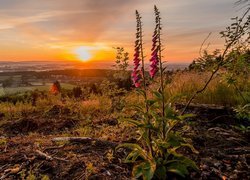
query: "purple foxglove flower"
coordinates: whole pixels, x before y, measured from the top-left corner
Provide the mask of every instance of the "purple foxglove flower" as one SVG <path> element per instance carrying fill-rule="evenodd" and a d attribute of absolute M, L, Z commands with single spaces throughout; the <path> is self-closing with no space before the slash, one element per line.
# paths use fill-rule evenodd
<path fill-rule="evenodd" d="M 136 82 L 135 85 L 136 88 L 140 87 L 140 82 Z"/>
<path fill-rule="evenodd" d="M 136 41 L 134 57 L 133 61 L 134 63 L 134 68 L 132 74 L 131 74 L 133 82 L 135 86 L 136 87 L 140 87 L 140 82 L 141 78 L 140 71 L 138 70 L 139 68 L 141 59 L 139 57 L 140 53 L 139 46 L 137 43 L 140 43 Z"/>
<path fill-rule="evenodd" d="M 149 71 L 151 78 L 155 78 L 154 77 L 158 71 L 160 69 L 158 68 L 159 62 L 158 55 L 159 49 L 159 45 L 156 44 L 157 40 L 157 36 L 155 36 L 152 41 L 153 41 L 152 49 L 150 49 L 154 52 L 151 53 L 150 66 L 150 73 Z"/>

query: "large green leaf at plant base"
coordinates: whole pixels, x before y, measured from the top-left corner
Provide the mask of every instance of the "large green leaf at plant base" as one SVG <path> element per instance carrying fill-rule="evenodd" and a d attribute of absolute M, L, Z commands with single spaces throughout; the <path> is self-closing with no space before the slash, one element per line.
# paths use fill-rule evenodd
<path fill-rule="evenodd" d="M 140 163 L 139 164 L 134 166 L 133 169 L 132 173 L 134 178 L 138 178 L 142 176 L 143 178 L 143 180 L 151 180 L 153 178 L 155 170 L 156 170 L 156 162 L 154 161 L 144 161 Z"/>

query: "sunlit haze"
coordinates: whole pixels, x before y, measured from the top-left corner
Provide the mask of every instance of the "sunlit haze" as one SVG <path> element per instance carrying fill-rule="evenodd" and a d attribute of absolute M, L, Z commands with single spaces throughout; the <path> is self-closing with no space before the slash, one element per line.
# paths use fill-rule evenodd
<path fill-rule="evenodd" d="M 212 31 L 212 34 L 209 40 L 211 49 L 223 47 L 223 40 L 219 38 L 219 33 L 224 27 L 230 23 L 230 18 L 238 14 L 239 7 L 234 6 L 235 0 L 181 0 L 177 1 L 165 0 L 102 0 L 37 0 L 0 0 L 0 61 L 84 61 L 105 61 L 112 62 L 115 58 L 115 52 L 113 47 L 122 46 L 130 53 L 131 58 L 133 54 L 133 50 L 135 29 L 135 10 L 137 9 L 141 14 L 143 23 L 145 48 L 148 58 L 151 44 L 151 38 L 154 26 L 153 5 L 156 4 L 159 8 L 162 14 L 163 28 L 163 43 L 165 46 L 164 59 L 170 62 L 189 62 L 198 56 L 199 48 L 204 38 Z"/>

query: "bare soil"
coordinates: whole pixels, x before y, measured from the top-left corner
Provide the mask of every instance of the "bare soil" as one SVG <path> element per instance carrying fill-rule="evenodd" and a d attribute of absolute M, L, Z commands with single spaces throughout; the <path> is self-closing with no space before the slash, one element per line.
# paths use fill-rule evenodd
<path fill-rule="evenodd" d="M 28 177 L 35 176 L 39 179 L 47 177 L 53 179 L 131 179 L 131 175 L 132 165 L 122 163 L 127 153 L 123 150 L 115 152 L 115 147 L 123 140 L 111 141 L 101 140 L 103 139 L 84 141 L 62 141 L 57 142 L 53 141 L 54 138 L 63 136 L 74 128 L 78 126 L 78 121 L 67 115 L 58 117 L 56 110 L 46 117 L 31 115 L 26 118 L 18 119 L 0 124 L 0 179 L 27 179 Z M 200 171 L 191 173 L 189 179 L 237 179 L 244 180 L 250 179 L 250 156 L 249 135 L 237 130 L 232 127 L 239 123 L 232 111 L 223 107 L 191 106 L 188 111 L 198 115 L 187 120 L 189 127 L 184 133 L 186 137 L 192 139 L 194 147 L 199 151 L 199 155 L 187 154 L 199 165 Z M 105 125 L 112 127 L 119 126 L 119 122 L 115 119 L 102 120 L 98 121 L 93 121 L 92 127 Z M 250 121 L 245 121 L 245 125 Z M 177 176 L 176 179 L 182 179 Z"/>

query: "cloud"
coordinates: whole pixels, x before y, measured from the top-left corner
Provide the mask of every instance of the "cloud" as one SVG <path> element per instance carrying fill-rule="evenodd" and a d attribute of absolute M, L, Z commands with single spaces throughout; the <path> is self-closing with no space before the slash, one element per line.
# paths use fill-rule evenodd
<path fill-rule="evenodd" d="M 180 0 L 176 1 L 168 0 L 0 0 L 0 32 L 1 46 L 13 43 L 13 46 L 17 46 L 17 41 L 24 42 L 32 49 L 33 47 L 54 48 L 58 49 L 64 45 L 69 46 L 78 46 L 100 42 L 114 46 L 124 46 L 132 52 L 133 46 L 135 27 L 135 18 L 134 12 L 137 8 L 143 17 L 144 40 L 147 47 L 151 46 L 151 34 L 154 27 L 153 5 L 157 4 L 161 12 L 163 24 L 163 40 L 166 42 L 168 50 L 173 50 L 172 54 L 181 53 L 193 54 L 193 49 L 198 47 L 209 32 L 217 32 L 224 29 L 225 26 L 230 23 L 229 19 L 234 16 L 236 10 L 234 4 L 235 0 L 211 0 L 207 1 L 201 0 Z M 179 53 L 174 51 L 178 49 Z"/>
<path fill-rule="evenodd" d="M 1 22 L 0 29 L 21 28 L 20 25 L 27 24 L 31 25 L 46 31 L 46 32 L 52 34 L 50 35 L 58 36 L 64 40 L 77 40 L 81 39 L 83 41 L 94 41 L 109 28 L 113 26 L 111 25 L 119 20 L 119 17 L 123 16 L 128 8 L 130 8 L 132 4 L 136 4 L 136 1 L 132 0 L 123 1 L 119 0 L 100 0 L 96 1 L 90 0 L 56 0 L 52 1 L 46 0 L 35 0 L 37 1 L 23 0 L 21 4 L 20 1 L 14 0 L 12 2 L 12 4 L 6 0 L 1 0 L 0 4 L 2 8 L 0 8 L 0 22 Z M 34 15 L 29 15 L 35 11 L 37 13 Z M 10 9 L 3 9 L 4 6 L 8 7 Z M 3 16 L 1 12 L 7 14 Z M 23 30 L 20 31 L 24 32 Z"/>
<path fill-rule="evenodd" d="M 49 11 L 51 12 L 47 12 L 39 13 L 35 15 L 22 17 L 8 16 L 0 14 L 1 15 L 0 18 L 1 23 L 0 26 L 0 30 L 3 29 L 7 29 L 16 27 L 23 24 L 30 24 L 40 22 L 44 22 L 53 20 L 53 18 L 54 18 L 67 15 L 74 14 L 86 13 L 90 11 L 66 11 L 68 12 L 62 11 Z"/>

